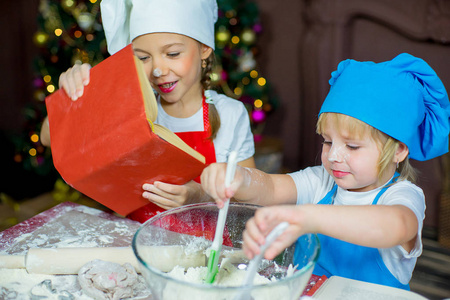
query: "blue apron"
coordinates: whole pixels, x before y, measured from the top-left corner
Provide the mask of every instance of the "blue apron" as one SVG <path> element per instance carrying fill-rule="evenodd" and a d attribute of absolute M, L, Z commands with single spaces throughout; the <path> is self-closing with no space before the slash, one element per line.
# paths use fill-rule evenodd
<path fill-rule="evenodd" d="M 352 279 L 379 284 L 409 290 L 409 284 L 405 285 L 395 278 L 385 265 L 377 248 L 366 247 L 353 244 L 320 234 L 318 235 L 321 245 L 320 255 L 313 274 L 320 276 L 324 275 L 328 277 L 335 275 Z M 337 190 L 337 185 L 335 184 L 332 189 L 318 204 L 333 205 L 333 198 Z M 378 193 L 371 205 L 376 205 L 380 197 L 397 178 L 398 174 L 397 172 L 393 179 Z"/>

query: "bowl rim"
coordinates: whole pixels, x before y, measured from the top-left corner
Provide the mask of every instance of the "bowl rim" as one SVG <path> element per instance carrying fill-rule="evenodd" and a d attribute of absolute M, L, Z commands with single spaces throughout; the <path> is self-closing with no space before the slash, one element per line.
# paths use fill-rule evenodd
<path fill-rule="evenodd" d="M 284 285 L 288 282 L 295 280 L 298 277 L 309 271 L 314 267 L 317 262 L 320 252 L 321 252 L 320 241 L 317 235 L 313 233 L 307 233 L 303 235 L 311 235 L 316 242 L 317 246 L 312 260 L 299 270 L 295 271 L 291 276 L 272 282 L 263 284 L 243 286 L 244 285 L 236 286 L 223 286 L 215 284 L 195 283 L 177 279 L 168 275 L 164 272 L 146 263 L 140 256 L 136 248 L 137 238 L 138 234 L 147 224 L 157 220 L 167 215 L 175 213 L 179 211 L 185 210 L 197 207 L 217 207 L 214 202 L 209 202 L 207 203 L 199 203 L 191 204 L 167 210 L 154 216 L 143 223 L 140 226 L 133 236 L 132 243 L 132 250 L 140 265 L 156 275 L 175 282 L 177 284 L 191 288 L 195 288 L 221 290 L 233 291 L 234 290 L 239 291 L 256 288 L 272 288 L 279 285 Z M 231 202 L 229 206 L 253 207 L 257 208 L 262 206 L 254 204 L 244 203 L 239 203 Z"/>

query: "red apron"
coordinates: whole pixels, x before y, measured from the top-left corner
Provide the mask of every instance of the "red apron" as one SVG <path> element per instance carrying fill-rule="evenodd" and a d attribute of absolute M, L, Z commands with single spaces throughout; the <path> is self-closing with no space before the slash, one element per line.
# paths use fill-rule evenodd
<path fill-rule="evenodd" d="M 205 161 L 207 165 L 216 162 L 216 158 L 214 145 L 211 139 L 209 139 L 210 134 L 209 111 L 209 107 L 203 96 L 203 115 L 204 131 L 188 132 L 182 132 L 176 133 L 179 137 L 191 147 L 200 153 L 205 157 Z M 202 236 L 208 239 L 212 240 L 215 233 L 216 221 L 213 220 L 217 217 L 217 213 L 212 214 L 211 211 L 205 211 L 195 217 L 197 218 L 201 218 L 206 222 L 202 222 L 201 226 L 188 226 L 181 221 L 170 218 L 164 218 L 164 224 L 158 224 L 162 227 L 180 233 L 186 233 L 197 236 Z M 133 220 L 143 223 L 157 214 L 166 210 L 150 202 L 147 205 L 131 213 L 127 217 Z M 225 228 L 224 237 L 224 245 L 232 245 L 229 235 Z M 195 179 L 196 182 L 200 183 L 200 176 Z M 212 218 L 212 221 L 205 221 Z"/>
<path fill-rule="evenodd" d="M 209 106 L 205 100 L 205 96 L 203 96 L 203 117 L 204 131 L 186 132 L 177 132 L 176 135 L 178 136 L 187 144 L 192 148 L 203 155 L 205 158 L 206 165 L 216 162 L 216 155 L 214 146 L 213 141 L 209 138 L 211 133 L 210 131 L 209 114 Z M 197 181 L 196 182 L 200 183 L 200 176 L 193 180 Z"/>
<path fill-rule="evenodd" d="M 209 107 L 205 100 L 205 97 L 203 97 L 203 117 L 204 131 L 180 132 L 176 133 L 184 142 L 201 154 L 205 157 L 205 161 L 207 165 L 216 162 L 215 150 L 214 145 L 211 139 L 209 139 L 210 134 L 209 113 Z M 147 205 L 136 210 L 128 215 L 127 218 L 143 223 L 147 220 L 159 213 L 166 210 L 151 202 Z M 200 183 L 200 176 L 193 180 Z"/>

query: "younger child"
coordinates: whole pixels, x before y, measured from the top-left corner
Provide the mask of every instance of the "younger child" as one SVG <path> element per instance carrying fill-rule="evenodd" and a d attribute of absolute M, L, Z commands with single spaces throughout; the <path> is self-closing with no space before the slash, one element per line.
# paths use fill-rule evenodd
<path fill-rule="evenodd" d="M 266 259 L 272 259 L 285 248 L 294 243 L 299 236 L 306 233 L 318 233 L 322 248 L 313 274 L 330 276 L 334 275 L 401 288 L 407 289 L 417 258 L 422 252 L 421 233 L 426 202 L 422 190 L 411 182 L 415 177 L 408 158 L 424 161 L 448 153 L 450 104 L 445 88 L 436 74 L 427 63 L 420 59 L 404 53 L 387 62 L 379 63 L 346 60 L 340 63 L 330 80 L 331 88 L 322 106 L 317 124 L 317 131 L 323 138 L 322 165 L 311 167 L 286 175 L 270 175 L 257 170 L 237 168 L 235 179 L 228 190 L 223 187 L 225 164 L 213 164 L 202 173 L 202 187 L 222 206 L 225 198 L 234 197 L 239 201 L 263 205 L 280 205 L 259 209 L 247 224 L 244 234 L 244 250 L 249 259 L 258 254 L 267 234 L 280 222 L 287 221 L 290 225 L 284 234 L 279 237 L 265 253 Z M 298 204 L 296 206 L 279 204 Z"/>
<path fill-rule="evenodd" d="M 254 143 L 247 111 L 241 102 L 209 90 L 210 86 L 210 76 L 214 59 L 214 24 L 217 19 L 218 8 L 215 0 L 197 0 L 193 1 L 179 0 L 102 0 L 101 5 L 102 19 L 109 52 L 113 54 L 129 44 L 133 44 L 135 55 L 142 61 L 150 83 L 158 95 L 158 113 L 156 123 L 164 126 L 174 132 L 189 145 L 205 156 L 207 164 L 226 161 L 230 152 L 234 150 L 238 152 L 239 165 L 246 167 L 254 167 Z M 155 214 L 157 210 L 167 209 L 186 204 L 211 200 L 203 191 L 199 183 L 192 181 L 184 185 L 176 185 L 160 182 L 143 185 L 143 196 L 160 207 L 151 204 L 146 208 L 134 213 L 129 217 L 142 222 Z M 75 66 L 60 76 L 60 85 L 74 101 L 82 94 L 84 85 L 89 83 L 89 64 Z M 40 139 L 50 144 L 48 126 L 45 121 Z"/>

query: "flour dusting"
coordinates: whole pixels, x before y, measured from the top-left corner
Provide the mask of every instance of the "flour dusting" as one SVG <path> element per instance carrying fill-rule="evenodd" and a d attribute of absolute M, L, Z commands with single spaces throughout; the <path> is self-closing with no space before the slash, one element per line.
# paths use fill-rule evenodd
<path fill-rule="evenodd" d="M 25 255 L 28 249 L 33 248 L 56 248 L 79 247 L 121 247 L 130 245 L 135 231 L 139 228 L 140 224 L 136 222 L 131 222 L 127 219 L 108 220 L 97 216 L 78 211 L 70 211 L 62 216 L 51 221 L 40 227 L 32 233 L 27 233 L 17 236 L 7 250 L 0 251 L 0 254 L 20 254 Z"/>
<path fill-rule="evenodd" d="M 47 218 L 51 219 L 30 233 L 26 223 L 21 223 L 13 227 L 15 231 L 12 238 L 4 236 L 5 232 L 0 233 L 0 239 L 6 241 L 0 248 L 0 255 L 26 255 L 31 248 L 56 248 L 85 247 L 130 247 L 135 231 L 140 227 L 141 223 L 111 215 L 97 209 L 81 206 L 63 206 L 56 209 L 56 216 Z M 24 269 L 0 269 L 0 299 L 16 300 L 29 299 L 92 299 L 82 291 L 77 279 L 78 275 L 52 275 L 30 274 Z M 148 297 L 149 290 L 145 293 Z"/>
<path fill-rule="evenodd" d="M 76 299 L 93 299 L 82 294 L 79 284 L 78 284 L 76 275 L 50 275 L 30 274 L 24 269 L 0 269 L 0 299 L 5 299 L 30 300 L 33 296 L 37 299 L 46 299 L 58 299 L 58 296 L 71 295 Z M 51 285 L 40 284 L 46 281 Z"/>
<path fill-rule="evenodd" d="M 212 299 L 235 299 L 237 293 L 225 295 L 225 290 L 204 288 L 205 290 L 186 287 L 181 285 L 174 281 L 169 281 L 163 291 L 163 299 L 173 300 L 180 299 L 200 300 L 205 298 L 206 296 Z M 221 262 L 220 269 L 212 286 L 229 287 L 237 287 L 243 284 L 246 274 L 246 270 L 237 268 L 230 258 L 224 258 Z M 185 268 L 177 265 L 173 270 L 167 273 L 168 276 L 178 280 L 196 284 L 204 284 L 208 271 L 208 267 L 193 267 Z M 265 299 L 269 300 L 276 299 L 282 299 L 290 293 L 288 286 L 273 286 L 266 289 L 252 291 L 252 295 L 254 299 Z M 264 276 L 257 273 L 253 281 L 253 285 L 265 285 L 279 281 L 275 276 Z M 293 272 L 292 266 L 286 276 L 290 276 Z M 274 269 L 279 268 L 275 263 Z"/>

